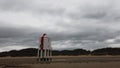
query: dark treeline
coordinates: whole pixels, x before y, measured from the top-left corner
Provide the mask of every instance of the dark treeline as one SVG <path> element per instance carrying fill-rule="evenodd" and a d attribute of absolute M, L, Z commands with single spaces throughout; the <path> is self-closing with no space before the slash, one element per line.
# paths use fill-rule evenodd
<path fill-rule="evenodd" d="M 89 55 L 90 53 L 91 52 L 83 49 L 76 49 L 74 50 L 64 50 L 60 51 L 54 50 L 52 54 L 55 55 Z"/>
<path fill-rule="evenodd" d="M 66 50 L 59 51 L 57 50 L 53 50 L 53 53 L 51 53 L 55 56 L 62 55 L 67 55 L 71 56 L 74 55 L 72 56 L 83 55 L 120 55 L 120 48 L 100 48 L 102 49 L 98 49 L 91 51 L 86 50 L 82 49 Z M 35 48 L 26 48 L 28 49 L 17 50 L 13 50 L 5 52 L 1 52 L 0 55 L 0 57 L 10 56 L 13 57 L 18 57 L 31 56 L 37 56 L 37 51 L 39 51 Z"/>
<path fill-rule="evenodd" d="M 91 55 L 120 55 L 120 48 L 104 48 L 100 49 L 97 49 L 91 52 Z"/>
<path fill-rule="evenodd" d="M 0 57 L 11 56 L 11 57 L 24 56 L 36 56 L 37 54 L 37 49 L 33 48 L 29 48 L 27 49 L 17 50 L 13 50 L 6 52 L 2 52 L 0 53 Z"/>

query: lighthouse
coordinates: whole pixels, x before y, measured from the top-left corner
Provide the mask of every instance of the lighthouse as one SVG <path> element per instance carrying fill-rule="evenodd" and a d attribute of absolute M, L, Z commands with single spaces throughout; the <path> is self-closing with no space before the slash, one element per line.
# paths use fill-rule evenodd
<path fill-rule="evenodd" d="M 43 34 L 40 38 L 39 40 L 40 44 L 38 48 L 38 61 L 41 62 L 51 62 L 52 60 L 51 55 L 52 57 L 52 50 L 51 43 L 51 39 L 45 34 Z"/>

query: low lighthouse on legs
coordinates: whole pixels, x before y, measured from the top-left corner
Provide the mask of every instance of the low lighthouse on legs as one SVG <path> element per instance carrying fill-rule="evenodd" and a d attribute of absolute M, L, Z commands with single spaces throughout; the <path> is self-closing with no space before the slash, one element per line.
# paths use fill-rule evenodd
<path fill-rule="evenodd" d="M 51 39 L 49 37 L 48 38 L 46 34 L 43 34 L 40 38 L 40 44 L 38 48 L 38 61 L 43 62 L 49 62 L 53 60 L 51 58 L 52 54 L 52 50 L 51 43 Z"/>

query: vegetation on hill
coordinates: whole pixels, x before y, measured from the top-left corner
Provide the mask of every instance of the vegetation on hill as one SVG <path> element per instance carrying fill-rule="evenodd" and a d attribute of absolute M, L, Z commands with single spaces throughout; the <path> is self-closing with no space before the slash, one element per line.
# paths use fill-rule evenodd
<path fill-rule="evenodd" d="M 120 55 L 120 48 L 104 48 L 100 49 L 97 49 L 91 52 L 91 55 Z"/>
<path fill-rule="evenodd" d="M 54 56 L 63 55 L 75 56 L 80 55 L 120 55 L 120 48 L 100 48 L 102 49 L 97 49 L 92 51 L 84 50 L 86 49 L 81 49 L 67 50 L 57 51 L 59 50 L 53 50 L 53 53 L 52 53 Z M 31 56 L 36 56 L 37 55 L 37 51 L 39 51 L 35 48 L 26 48 L 28 49 L 17 50 L 13 50 L 6 52 L 2 52 L 0 53 L 0 57 L 10 56 L 12 57 L 16 57 L 20 56 L 18 57 Z"/>

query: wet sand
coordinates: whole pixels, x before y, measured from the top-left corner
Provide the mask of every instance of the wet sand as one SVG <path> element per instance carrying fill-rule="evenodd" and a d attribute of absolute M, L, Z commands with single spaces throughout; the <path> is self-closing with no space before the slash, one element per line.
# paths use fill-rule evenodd
<path fill-rule="evenodd" d="M 120 68 L 120 56 L 54 56 L 52 61 L 49 65 L 49 63 L 45 63 L 41 64 L 40 62 L 37 62 L 37 58 L 35 57 L 1 57 L 0 60 L 0 68 Z"/>

